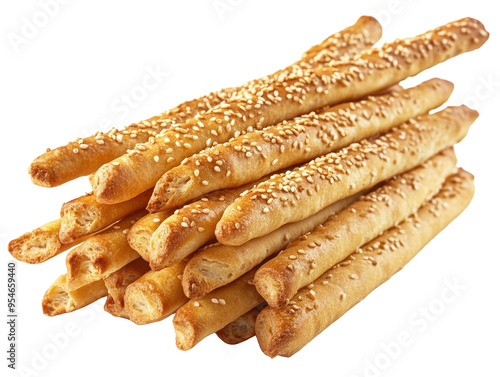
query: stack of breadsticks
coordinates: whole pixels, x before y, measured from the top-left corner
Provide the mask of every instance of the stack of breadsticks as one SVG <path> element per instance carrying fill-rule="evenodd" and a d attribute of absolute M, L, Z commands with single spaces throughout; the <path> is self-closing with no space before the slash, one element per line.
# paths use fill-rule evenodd
<path fill-rule="evenodd" d="M 274 74 L 186 102 L 162 114 L 124 128 L 84 138 L 44 153 L 33 161 L 29 169 L 34 184 L 51 187 L 88 174 L 93 192 L 63 204 L 60 217 L 10 242 L 9 250 L 15 258 L 28 263 L 41 263 L 67 250 L 66 272 L 55 280 L 42 299 L 43 312 L 49 316 L 71 312 L 106 296 L 105 311 L 143 325 L 173 316 L 177 347 L 186 351 L 214 332 L 226 343 L 239 343 L 255 335 L 263 352 L 271 357 L 292 355 L 410 261 L 435 236 L 466 208 L 473 196 L 473 175 L 457 167 L 453 146 L 464 138 L 478 114 L 464 105 L 436 111 L 452 95 L 453 83 L 436 78 L 407 89 L 398 84 L 407 78 L 458 55 L 479 48 L 489 37 L 481 22 L 467 17 L 416 36 L 373 47 L 381 36 L 381 26 L 372 17 L 362 17 L 354 24 L 306 51 L 298 61 Z"/>

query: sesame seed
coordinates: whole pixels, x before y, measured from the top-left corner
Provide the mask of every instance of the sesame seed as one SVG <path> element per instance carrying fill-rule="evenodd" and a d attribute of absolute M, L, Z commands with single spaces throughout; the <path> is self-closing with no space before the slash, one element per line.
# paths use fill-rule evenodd
<path fill-rule="evenodd" d="M 204 180 L 200 183 L 202 183 L 202 185 L 207 186 L 209 184 L 208 181 Z"/>
<path fill-rule="evenodd" d="M 157 162 L 159 162 L 159 156 L 155 155 L 154 157 L 154 161 Z"/>

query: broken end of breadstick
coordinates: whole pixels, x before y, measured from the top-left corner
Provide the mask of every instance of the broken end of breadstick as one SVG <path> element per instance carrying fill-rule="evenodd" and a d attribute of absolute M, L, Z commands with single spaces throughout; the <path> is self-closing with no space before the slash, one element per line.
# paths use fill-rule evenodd
<path fill-rule="evenodd" d="M 44 225 L 13 240 L 8 245 L 8 249 L 12 256 L 18 260 L 26 263 L 33 264 L 41 263 L 69 249 L 82 241 L 83 240 L 78 240 L 70 244 L 63 244 L 59 238 L 59 232 L 61 224 L 61 219 L 57 219 Z"/>
<path fill-rule="evenodd" d="M 215 333 L 221 340 L 227 344 L 233 345 L 241 343 L 255 336 L 255 325 L 256 319 L 259 313 L 267 306 L 266 301 L 257 306 L 230 323 L 220 330 Z"/>
<path fill-rule="evenodd" d="M 189 300 L 182 291 L 181 276 L 187 261 L 181 261 L 174 265 L 159 271 L 150 271 L 145 274 L 126 288 L 124 301 L 125 310 L 128 315 L 130 320 L 137 324 L 147 324 L 163 320 L 175 312 L 175 311 Z"/>
<path fill-rule="evenodd" d="M 289 285 L 285 283 L 290 279 L 286 277 L 293 274 L 293 265 L 290 264 L 286 270 L 279 270 L 271 268 L 266 268 L 266 265 L 262 266 L 257 272 L 253 281 L 255 287 L 260 294 L 267 299 L 268 304 L 274 307 L 283 307 L 287 305 L 289 301 L 290 292 L 289 291 Z"/>
<path fill-rule="evenodd" d="M 159 212 L 185 203 L 184 198 L 194 198 L 204 194 L 206 192 L 201 190 L 198 194 L 199 183 L 191 169 L 183 165 L 179 165 L 176 169 L 176 174 L 170 174 L 167 171 L 156 184 L 152 195 L 147 206 L 147 210 L 153 213 Z"/>
<path fill-rule="evenodd" d="M 140 190 L 139 192 L 135 192 L 133 186 L 124 186 L 123 182 L 131 181 L 137 175 L 132 168 L 124 165 L 122 159 L 119 158 L 101 166 L 89 179 L 91 185 L 97 202 L 104 204 L 114 204 L 126 201 L 140 194 L 146 190 Z M 119 176 L 119 179 L 115 178 Z"/>
<path fill-rule="evenodd" d="M 127 240 L 130 246 L 145 260 L 149 262 L 150 260 L 150 242 L 153 234 L 167 217 L 171 215 L 173 211 L 165 211 L 153 214 L 147 214 L 136 222 L 134 224 L 130 229 L 127 235 Z"/>
<path fill-rule="evenodd" d="M 174 317 L 174 326 L 176 338 L 176 347 L 180 350 L 186 351 L 194 347 L 198 343 L 196 335 L 197 333 L 196 322 L 188 319 L 181 319 Z"/>
<path fill-rule="evenodd" d="M 267 307 L 257 316 L 255 324 L 255 331 L 257 335 L 257 341 L 262 352 L 269 357 L 274 358 L 277 356 L 291 357 L 295 352 L 294 348 L 289 350 L 287 346 L 289 342 L 287 338 L 287 321 L 283 321 L 281 316 L 276 315 L 272 315 L 276 313 L 271 307 Z"/>
<path fill-rule="evenodd" d="M 58 174 L 54 169 L 47 167 L 45 163 L 39 160 L 41 156 L 35 159 L 30 165 L 28 169 L 29 174 L 33 183 L 38 186 L 45 187 L 55 187 L 60 185 L 66 181 L 60 181 Z"/>
<path fill-rule="evenodd" d="M 124 301 L 125 293 L 128 286 L 149 271 L 149 266 L 147 262 L 141 258 L 138 258 L 120 269 L 112 273 L 103 279 L 104 282 L 108 291 L 107 299 L 104 306 L 104 310 L 116 317 L 129 318 L 128 314 L 126 313 Z"/>
<path fill-rule="evenodd" d="M 69 291 L 66 282 L 66 274 L 59 276 L 56 280 L 46 292 L 42 301 L 42 305 L 43 313 L 48 316 L 54 316 L 74 311 L 92 303 L 101 298 L 107 295 L 107 290 L 103 280 L 99 280 L 73 291 Z"/>

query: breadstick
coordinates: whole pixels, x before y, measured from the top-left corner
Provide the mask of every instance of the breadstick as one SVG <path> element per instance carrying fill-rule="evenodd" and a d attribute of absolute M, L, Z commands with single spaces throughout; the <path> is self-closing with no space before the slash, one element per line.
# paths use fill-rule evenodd
<path fill-rule="evenodd" d="M 387 231 L 362 247 L 343 262 L 328 270 L 316 280 L 312 286 L 300 289 L 287 306 L 280 308 L 267 307 L 258 315 L 255 330 L 260 347 L 265 354 L 271 357 L 293 355 L 327 327 L 407 264 L 422 248 L 466 208 L 474 195 L 473 176 L 462 170 L 448 179 L 439 193 L 403 222 Z"/>
<path fill-rule="evenodd" d="M 152 235 L 156 231 L 163 221 L 173 214 L 173 209 L 152 214 L 148 214 L 137 221 L 130 229 L 127 235 L 127 239 L 130 246 L 139 253 L 140 256 L 145 260 L 149 262 L 150 260 L 150 244 Z"/>
<path fill-rule="evenodd" d="M 104 306 L 104 310 L 116 317 L 128 318 L 128 315 L 125 310 L 124 299 L 126 288 L 131 284 L 150 270 L 149 265 L 144 259 L 138 258 L 120 269 L 103 278 L 104 283 L 106 286 L 108 293 L 107 299 Z"/>
<path fill-rule="evenodd" d="M 124 300 L 125 306 L 125 310 L 128 315 L 130 320 L 137 324 L 147 324 L 163 320 L 172 314 L 189 300 L 182 291 L 181 280 L 186 261 L 185 259 L 172 266 L 159 271 L 150 271 L 145 274 L 127 287 Z"/>
<path fill-rule="evenodd" d="M 344 103 L 317 113 L 313 112 L 262 130 L 243 135 L 228 142 L 203 151 L 188 158 L 180 165 L 166 172 L 156 184 L 154 191 L 147 209 L 154 212 L 184 203 L 203 194 L 223 188 L 234 187 L 253 181 L 269 173 L 304 162 L 347 146 L 352 143 L 386 131 L 416 116 L 424 114 L 446 102 L 453 89 L 453 84 L 445 80 L 433 79 L 412 88 L 366 99 L 359 102 Z"/>
<path fill-rule="evenodd" d="M 215 191 L 175 211 L 173 215 L 167 218 L 152 235 L 150 247 L 150 265 L 153 270 L 157 271 L 169 266 L 184 258 L 209 242 L 215 240 L 214 231 L 226 208 L 236 200 L 240 194 L 260 183 L 263 179 L 232 189 Z"/>
<path fill-rule="evenodd" d="M 293 242 L 277 256 L 264 264 L 256 273 L 254 281 L 257 290 L 272 307 L 284 307 L 297 291 L 297 290 L 309 284 L 334 265 L 347 257 L 354 250 L 401 221 L 417 210 L 428 198 L 437 192 L 445 180 L 455 170 L 456 158 L 453 148 L 449 148 L 428 160 L 421 165 L 389 181 L 377 189 L 367 194 L 351 205 L 330 218 L 306 236 Z"/>
<path fill-rule="evenodd" d="M 93 136 L 77 140 L 64 146 L 46 152 L 34 160 L 29 169 L 32 180 L 35 184 L 46 187 L 54 187 L 81 176 L 88 175 L 94 172 L 102 165 L 122 155 L 139 143 L 145 143 L 163 129 L 167 129 L 177 123 L 183 123 L 197 114 L 221 103 L 236 93 L 242 88 L 226 88 L 221 90 L 181 104 L 166 112 L 143 121 L 132 124 L 120 131 L 114 129 L 105 133 L 98 132 Z M 381 26 L 373 17 L 363 16 L 353 25 L 331 36 L 321 43 L 308 50 L 298 62 L 288 68 L 291 72 L 296 65 L 305 68 L 312 68 L 329 62 L 333 59 L 344 59 L 348 56 L 352 56 L 372 46 L 381 37 Z"/>
<path fill-rule="evenodd" d="M 79 246 L 69 252 L 66 258 L 67 278 L 68 289 L 73 290 L 77 289 L 82 286 L 103 278 L 121 268 L 132 261 L 140 257 L 138 253 L 130 247 L 127 241 L 127 233 L 131 225 L 147 213 L 143 210 L 127 217 L 117 223 L 110 228 L 98 234 L 91 237 Z"/>
<path fill-rule="evenodd" d="M 334 65 L 330 67 L 322 66 L 313 70 L 296 71 L 271 77 L 267 82 L 257 83 L 243 93 L 233 96 L 222 104 L 197 115 L 183 124 L 163 131 L 151 142 L 139 145 L 128 153 L 99 168 L 94 175 L 91 183 L 98 200 L 104 203 L 113 203 L 126 200 L 154 186 L 165 172 L 178 165 L 186 158 L 208 147 L 225 142 L 243 133 L 261 129 L 323 107 L 362 98 L 399 82 L 424 70 L 459 54 L 479 48 L 486 41 L 488 34 L 478 20 L 467 18 L 443 26 L 413 38 L 392 42 L 358 55 L 356 59 Z M 181 185 L 188 177 L 179 176 L 176 185 Z"/>
<path fill-rule="evenodd" d="M 179 349 L 184 350 L 190 349 L 207 336 L 221 329 L 248 311 L 264 301 L 251 282 L 253 278 L 256 267 L 231 283 L 212 292 L 211 294 L 196 300 L 192 299 L 180 308 L 176 313 L 173 319 L 173 322 L 176 335 L 176 344 Z"/>
<path fill-rule="evenodd" d="M 229 283 L 259 264 L 267 258 L 283 249 L 291 242 L 310 231 L 336 213 L 355 201 L 359 195 L 353 195 L 330 205 L 312 216 L 292 224 L 287 224 L 264 236 L 250 241 L 240 246 L 232 246 L 217 244 L 212 244 L 198 252 L 188 262 L 184 271 L 182 283 L 185 295 L 191 298 L 200 298 L 217 288 Z"/>
<path fill-rule="evenodd" d="M 61 314 L 68 313 L 81 308 L 90 304 L 107 295 L 106 287 L 103 281 L 99 280 L 83 286 L 76 290 L 70 291 L 68 290 L 66 282 L 66 276 L 65 274 L 58 277 L 56 280 L 46 292 L 42 301 L 42 305 L 43 313 L 48 316 L 53 316 Z"/>
<path fill-rule="evenodd" d="M 465 106 L 447 108 L 437 113 L 416 118 L 395 128 L 386 134 L 372 140 L 363 140 L 334 153 L 323 156 L 285 173 L 277 174 L 239 198 L 227 208 L 216 229 L 216 237 L 219 242 L 230 245 L 240 245 L 251 239 L 261 236 L 287 223 L 297 221 L 309 216 L 329 204 L 410 169 L 416 166 L 440 151 L 460 141 L 466 134 L 470 126 L 479 114 Z M 276 199 L 271 203 L 261 197 L 262 193 Z"/>
<path fill-rule="evenodd" d="M 70 243 L 83 236 L 91 234 L 103 229 L 115 222 L 139 210 L 146 208 L 147 203 L 153 191 L 149 190 L 125 202 L 119 203 L 112 205 L 108 205 L 97 202 L 93 194 L 85 195 L 64 204 L 61 209 L 61 227 L 59 235 L 59 239 L 64 243 Z"/>
<path fill-rule="evenodd" d="M 223 341 L 228 344 L 232 345 L 241 343 L 249 339 L 255 335 L 255 324 L 257 315 L 268 305 L 264 302 L 257 306 L 230 323 L 220 330 L 216 332 L 216 335 Z"/>
<path fill-rule="evenodd" d="M 70 249 L 85 240 L 85 238 L 81 238 L 70 244 L 64 244 L 60 241 L 59 236 L 61 225 L 61 219 L 57 219 L 41 226 L 33 231 L 28 232 L 17 238 L 9 242 L 8 249 L 13 257 L 20 261 L 32 264 L 36 264 L 44 262 L 65 251 Z"/>

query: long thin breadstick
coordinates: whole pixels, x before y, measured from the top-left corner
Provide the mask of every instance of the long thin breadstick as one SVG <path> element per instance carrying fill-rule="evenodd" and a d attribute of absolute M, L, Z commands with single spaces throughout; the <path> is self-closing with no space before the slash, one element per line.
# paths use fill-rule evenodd
<path fill-rule="evenodd" d="M 140 256 L 145 260 L 149 262 L 150 260 L 150 248 L 151 238 L 154 232 L 156 231 L 163 221 L 173 214 L 174 210 L 168 210 L 160 212 L 146 215 L 133 224 L 127 235 L 127 239 L 130 246 L 139 253 Z"/>
<path fill-rule="evenodd" d="M 77 289 L 94 281 L 99 280 L 116 271 L 132 261 L 140 257 L 138 253 L 130 247 L 127 241 L 127 233 L 134 222 L 146 214 L 145 210 L 135 213 L 123 219 L 108 229 L 96 235 L 91 237 L 79 246 L 69 252 L 66 258 L 67 278 L 68 289 L 73 290 Z"/>
<path fill-rule="evenodd" d="M 116 317 L 128 318 L 128 315 L 125 310 L 124 300 L 126 288 L 131 284 L 150 270 L 149 265 L 144 259 L 138 258 L 116 271 L 107 276 L 103 280 L 108 292 L 108 295 L 104 306 L 104 310 Z"/>
<path fill-rule="evenodd" d="M 223 341 L 228 344 L 232 345 L 241 343 L 255 336 L 255 324 L 258 314 L 268 305 L 264 302 L 255 307 L 232 322 L 228 324 L 223 328 L 215 333 Z"/>
<path fill-rule="evenodd" d="M 263 180 L 264 178 L 236 188 L 216 191 L 208 194 L 200 199 L 186 205 L 180 209 L 175 211 L 174 214 L 163 221 L 158 228 L 152 235 L 149 255 L 151 268 L 156 271 L 172 265 L 181 260 L 209 242 L 215 240 L 215 236 L 214 231 L 226 208 L 230 205 L 244 192 L 250 189 Z"/>
<path fill-rule="evenodd" d="M 470 202 L 474 193 L 473 176 L 462 170 L 448 179 L 440 192 L 406 220 L 371 241 L 355 252 L 342 263 L 336 265 L 315 280 L 313 286 L 300 289 L 287 306 L 280 308 L 267 307 L 258 315 L 255 330 L 260 347 L 265 354 L 271 357 L 293 355 L 326 328 L 402 268 L 433 238 L 464 210 Z"/>
<path fill-rule="evenodd" d="M 297 290 L 309 284 L 334 265 L 347 257 L 354 250 L 401 221 L 417 210 L 421 205 L 439 190 L 446 178 L 455 170 L 456 158 L 454 151 L 450 148 L 429 159 L 423 164 L 394 178 L 377 189 L 363 196 L 354 203 L 329 219 L 306 236 L 293 242 L 277 256 L 264 264 L 256 273 L 254 281 L 257 290 L 271 306 L 281 307 L 287 304 Z"/>
<path fill-rule="evenodd" d="M 181 163 L 184 159 L 208 147 L 225 142 L 243 133 L 264 128 L 323 107 L 362 98 L 399 82 L 456 55 L 479 48 L 488 39 L 488 34 L 480 22 L 469 17 L 437 28 L 416 37 L 392 42 L 358 55 L 356 59 L 330 66 L 322 66 L 313 70 L 286 72 L 254 85 L 243 93 L 237 95 L 202 114 L 198 114 L 184 124 L 163 131 L 151 142 L 139 145 L 133 150 L 108 164 L 103 165 L 93 176 L 91 183 L 98 200 L 104 203 L 114 203 L 126 200 L 154 186 L 165 172 Z"/>
<path fill-rule="evenodd" d="M 479 114 L 465 106 L 447 108 L 437 113 L 416 118 L 373 140 L 365 140 L 351 145 L 335 153 L 328 154 L 292 170 L 272 177 L 236 200 L 225 212 L 216 229 L 217 240 L 222 243 L 232 245 L 240 245 L 253 238 L 259 237 L 287 223 L 301 220 L 329 204 L 412 168 L 416 166 L 440 151 L 460 141 L 466 134 L 470 126 Z M 270 203 L 261 197 L 264 192 L 267 198 L 273 196 L 277 199 Z"/>
<path fill-rule="evenodd" d="M 262 262 L 267 258 L 285 248 L 288 244 L 311 230 L 356 200 L 359 195 L 353 195 L 330 205 L 317 213 L 305 219 L 295 223 L 286 225 L 262 237 L 250 241 L 240 246 L 232 246 L 217 244 L 210 245 L 196 253 L 187 264 L 184 271 L 182 283 L 184 292 L 189 298 L 200 298 L 217 288 L 230 283 Z"/>
<path fill-rule="evenodd" d="M 171 266 L 159 271 L 150 271 L 134 282 L 127 287 L 124 300 L 125 306 L 125 310 L 130 320 L 137 324 L 147 324 L 163 320 L 172 314 L 189 300 L 183 293 L 181 281 L 186 260 L 183 260 Z"/>
<path fill-rule="evenodd" d="M 102 165 L 122 155 L 137 144 L 146 142 L 162 130 L 168 128 L 177 123 L 183 123 L 198 113 L 206 111 L 228 99 L 242 88 L 227 88 L 181 104 L 168 111 L 138 123 L 134 123 L 120 131 L 114 129 L 105 133 L 98 132 L 93 136 L 77 140 L 64 146 L 48 151 L 35 159 L 29 168 L 29 172 L 34 183 L 41 186 L 50 187 L 57 186 L 75 178 L 93 173 Z M 381 37 L 381 26 L 373 17 L 363 16 L 353 25 L 331 36 L 318 45 L 311 47 L 298 62 L 288 68 L 291 72 L 295 67 L 310 68 L 323 64 L 327 64 L 333 59 L 343 59 L 347 56 L 352 56 L 373 45 Z"/>
<path fill-rule="evenodd" d="M 64 243 L 70 243 L 82 237 L 96 232 L 105 228 L 115 222 L 135 212 L 145 208 L 152 192 L 153 191 L 149 190 L 125 202 L 109 205 L 103 204 L 98 202 L 93 194 L 89 194 L 75 199 L 64 204 L 61 209 L 61 227 L 59 235 L 59 239 Z"/>
<path fill-rule="evenodd" d="M 68 290 L 66 282 L 66 274 L 60 276 L 56 280 L 46 292 L 42 301 L 42 307 L 44 315 L 53 316 L 70 312 L 79 309 L 92 303 L 107 295 L 107 290 L 103 281 L 99 280 L 83 286 L 76 290 Z"/>
<path fill-rule="evenodd" d="M 256 267 L 231 283 L 216 290 L 204 297 L 196 300 L 192 299 L 180 308 L 176 313 L 173 319 L 173 322 L 176 335 L 176 344 L 179 349 L 183 350 L 187 350 L 193 347 L 207 336 L 221 329 L 225 326 L 264 301 L 262 297 L 258 294 L 252 282 Z"/>
<path fill-rule="evenodd" d="M 156 184 L 154 191 L 147 209 L 154 212 L 181 204 L 206 193 L 224 188 L 238 186 L 257 179 L 265 175 L 290 166 L 304 162 L 347 146 L 352 143 L 386 131 L 416 116 L 423 114 L 443 104 L 449 97 L 453 89 L 453 84 L 445 80 L 433 79 L 412 88 L 398 91 L 356 102 L 346 103 L 318 112 L 313 112 L 262 130 L 243 135 L 228 142 L 203 151 L 190 157 L 180 165 L 166 172 Z"/>
<path fill-rule="evenodd" d="M 85 238 L 81 238 L 70 244 L 64 244 L 60 241 L 59 236 L 61 225 L 61 219 L 57 219 L 41 226 L 9 242 L 8 249 L 12 256 L 18 260 L 32 264 L 36 264 L 44 262 L 65 251 L 70 249 L 85 240 Z"/>

